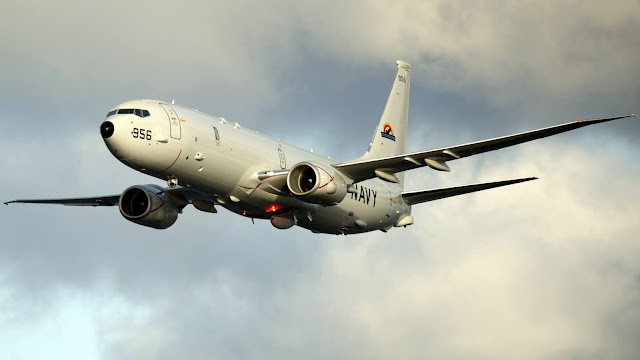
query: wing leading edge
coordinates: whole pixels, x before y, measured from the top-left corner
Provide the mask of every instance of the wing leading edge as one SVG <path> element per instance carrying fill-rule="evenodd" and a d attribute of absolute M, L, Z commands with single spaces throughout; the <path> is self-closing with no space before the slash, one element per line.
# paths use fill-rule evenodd
<path fill-rule="evenodd" d="M 538 179 L 535 177 L 531 177 L 529 178 L 525 178 L 510 180 L 486 183 L 477 184 L 446 188 L 407 192 L 402 192 L 402 198 L 407 205 L 412 205 L 441 199 L 454 196 L 461 195 L 484 190 L 525 182 Z"/>
<path fill-rule="evenodd" d="M 634 114 L 621 116 L 587 120 L 581 120 L 517 134 L 455 146 L 376 159 L 350 162 L 332 165 L 336 169 L 357 182 L 376 177 L 393 182 L 395 173 L 409 170 L 424 166 L 428 166 L 436 170 L 445 171 L 451 171 L 445 162 L 507 147 L 573 130 L 579 128 L 600 123 L 631 117 L 638 117 Z"/>

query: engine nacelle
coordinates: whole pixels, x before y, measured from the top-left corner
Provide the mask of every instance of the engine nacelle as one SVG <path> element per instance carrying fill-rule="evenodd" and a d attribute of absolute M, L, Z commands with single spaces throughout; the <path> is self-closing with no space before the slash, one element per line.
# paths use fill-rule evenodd
<path fill-rule="evenodd" d="M 347 185 L 341 175 L 328 165 L 320 163 L 302 162 L 295 165 L 291 168 L 287 177 L 287 185 L 290 192 L 306 202 L 324 205 L 334 205 L 340 203 L 346 195 L 347 191 Z"/>
<path fill-rule="evenodd" d="M 178 216 L 178 208 L 162 187 L 155 185 L 138 185 L 127 188 L 122 194 L 119 201 L 119 206 L 121 214 L 127 219 L 137 224 L 158 229 L 165 229 L 174 224 Z"/>

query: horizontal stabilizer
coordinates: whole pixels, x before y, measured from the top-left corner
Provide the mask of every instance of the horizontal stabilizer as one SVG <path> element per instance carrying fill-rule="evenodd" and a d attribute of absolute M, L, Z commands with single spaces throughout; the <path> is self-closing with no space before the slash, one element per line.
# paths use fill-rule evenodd
<path fill-rule="evenodd" d="M 412 205 L 459 195 L 480 191 L 513 184 L 529 181 L 538 179 L 535 177 L 529 177 L 531 178 L 526 178 L 479 184 L 461 186 L 457 187 L 436 189 L 410 192 L 403 192 L 402 195 L 404 202 L 408 205 Z"/>

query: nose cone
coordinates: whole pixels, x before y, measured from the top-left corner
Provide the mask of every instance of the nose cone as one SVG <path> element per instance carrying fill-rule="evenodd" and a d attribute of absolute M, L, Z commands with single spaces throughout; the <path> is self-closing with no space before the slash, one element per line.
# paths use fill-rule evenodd
<path fill-rule="evenodd" d="M 106 139 L 110 138 L 113 134 L 114 132 L 114 125 L 110 121 L 106 121 L 101 124 L 100 128 L 100 132 L 103 138 Z"/>
<path fill-rule="evenodd" d="M 100 131 L 103 138 L 105 139 L 109 138 L 113 135 L 114 131 L 114 124 L 109 121 L 105 121 L 101 124 L 100 129 Z"/>

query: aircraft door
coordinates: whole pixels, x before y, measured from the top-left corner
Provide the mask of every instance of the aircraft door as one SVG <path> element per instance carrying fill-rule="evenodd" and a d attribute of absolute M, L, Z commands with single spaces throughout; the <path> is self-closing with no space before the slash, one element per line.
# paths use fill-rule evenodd
<path fill-rule="evenodd" d="M 176 112 L 170 105 L 161 103 L 161 105 L 166 112 L 168 116 L 170 124 L 170 133 L 172 138 L 177 139 L 181 139 L 181 122 Z"/>

